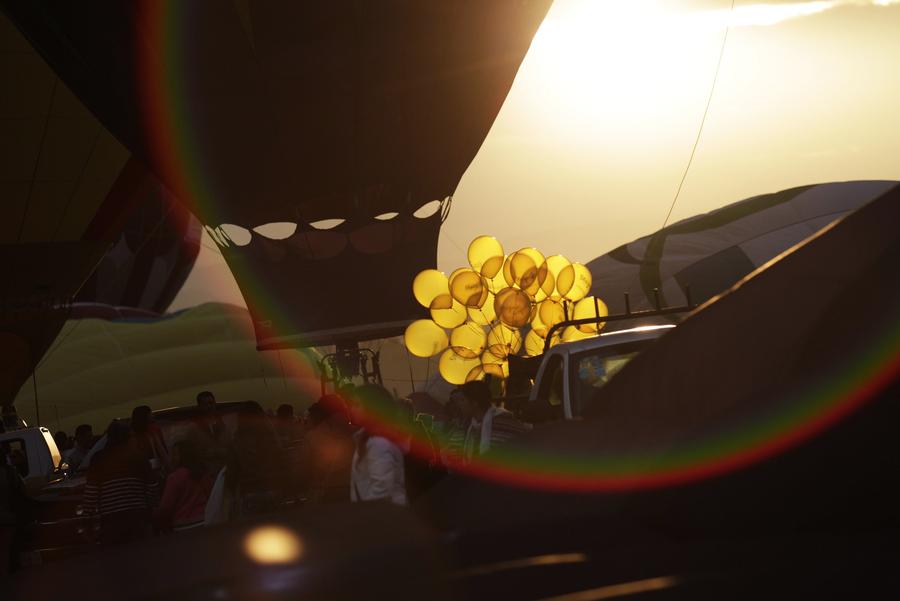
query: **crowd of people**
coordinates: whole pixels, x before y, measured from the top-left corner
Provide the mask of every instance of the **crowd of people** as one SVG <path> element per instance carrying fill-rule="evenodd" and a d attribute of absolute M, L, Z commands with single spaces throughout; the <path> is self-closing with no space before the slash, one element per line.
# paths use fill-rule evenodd
<path fill-rule="evenodd" d="M 149 406 L 135 407 L 129 420 L 114 420 L 97 439 L 90 424 L 79 425 L 71 439 L 62 431 L 54 437 L 70 472 L 86 474 L 82 508 L 96 523 L 96 542 L 108 545 L 264 513 L 300 503 L 314 505 L 381 500 L 407 506 L 450 471 L 457 470 L 529 427 L 493 401 L 485 382 L 471 382 L 455 389 L 446 405 L 432 402 L 432 413 L 418 412 L 410 399 L 397 399 L 381 386 L 370 384 L 323 396 L 298 419 L 291 405 L 283 405 L 271 416 L 256 410 L 222 411 L 211 391 L 200 392 L 188 421 L 157 423 Z M 8 517 L 0 503 L 0 520 Z M 11 483 L 4 481 L 0 489 L 7 490 Z"/>

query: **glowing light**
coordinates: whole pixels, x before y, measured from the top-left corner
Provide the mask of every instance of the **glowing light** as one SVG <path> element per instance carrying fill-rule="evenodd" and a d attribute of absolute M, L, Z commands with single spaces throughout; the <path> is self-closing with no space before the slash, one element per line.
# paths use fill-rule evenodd
<path fill-rule="evenodd" d="M 244 549 L 247 555 L 254 561 L 261 564 L 280 564 L 298 561 L 303 553 L 303 545 L 299 537 L 293 532 L 283 527 L 270 525 L 257 527 L 246 536 L 244 543 Z"/>

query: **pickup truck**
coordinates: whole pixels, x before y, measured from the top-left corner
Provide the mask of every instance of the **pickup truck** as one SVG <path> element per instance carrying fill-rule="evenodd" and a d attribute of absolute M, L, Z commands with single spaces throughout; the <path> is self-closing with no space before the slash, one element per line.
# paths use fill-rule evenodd
<path fill-rule="evenodd" d="M 539 422 L 579 419 L 583 415 L 597 389 L 603 386 L 632 358 L 675 325 L 653 325 L 606 333 L 587 339 L 557 344 L 548 349 L 541 357 L 531 361 L 539 362 L 527 402 L 519 404 L 519 412 L 526 421 Z"/>
<path fill-rule="evenodd" d="M 65 475 L 61 454 L 49 430 L 43 427 L 34 427 L 0 433 L 0 444 L 7 448 L 9 460 L 19 473 L 21 477 L 28 495 L 33 497 L 46 487 L 63 479 Z"/>

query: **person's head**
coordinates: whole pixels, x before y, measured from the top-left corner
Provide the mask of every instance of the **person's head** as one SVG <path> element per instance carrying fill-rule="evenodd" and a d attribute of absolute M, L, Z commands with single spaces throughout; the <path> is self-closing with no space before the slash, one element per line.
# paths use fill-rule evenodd
<path fill-rule="evenodd" d="M 152 409 L 148 406 L 145 405 L 134 408 L 131 415 L 131 426 L 133 431 L 137 433 L 143 433 L 147 431 L 152 420 Z"/>
<path fill-rule="evenodd" d="M 355 389 L 350 402 L 354 422 L 362 427 L 362 435 L 357 438 L 357 451 L 360 457 L 365 457 L 367 446 L 367 442 L 370 436 L 381 436 L 397 443 L 402 442 L 408 433 L 408 425 L 405 411 L 394 397 L 382 386 L 375 384 L 366 384 Z"/>
<path fill-rule="evenodd" d="M 197 406 L 201 408 L 204 412 L 211 413 L 215 412 L 216 402 L 213 392 L 207 391 L 202 391 L 197 395 L 196 400 Z"/>
<path fill-rule="evenodd" d="M 75 431 L 75 444 L 84 451 L 92 447 L 93 441 L 93 435 L 92 426 L 88 424 L 80 424 Z"/>
<path fill-rule="evenodd" d="M 59 430 L 54 435 L 54 440 L 59 450 L 67 450 L 69 441 L 67 433 L 66 432 Z"/>
<path fill-rule="evenodd" d="M 109 425 L 106 431 L 107 440 L 105 449 L 111 449 L 126 444 L 129 439 L 131 432 L 130 427 L 120 420 L 113 420 Z"/>
<path fill-rule="evenodd" d="M 350 403 L 354 421 L 372 434 L 388 435 L 405 424 L 406 414 L 401 406 L 391 393 L 382 386 L 375 384 L 366 384 L 355 389 Z"/>
<path fill-rule="evenodd" d="M 318 403 L 327 414 L 329 417 L 337 415 L 349 421 L 351 417 L 347 402 L 343 396 L 336 394 L 325 394 L 318 401 Z"/>
<path fill-rule="evenodd" d="M 488 385 L 483 381 L 470 381 L 457 388 L 461 412 L 466 419 L 480 419 L 491 405 L 491 394 Z"/>
<path fill-rule="evenodd" d="M 310 428 L 315 428 L 329 417 L 329 413 L 325 406 L 320 402 L 313 402 L 307 409 L 307 421 Z"/>
<path fill-rule="evenodd" d="M 294 407 L 289 404 L 281 404 L 277 409 L 276 414 L 277 418 L 285 420 L 292 420 L 294 417 Z"/>
<path fill-rule="evenodd" d="M 192 478 L 196 480 L 202 476 L 206 471 L 206 467 L 199 449 L 192 441 L 186 439 L 176 442 L 172 451 L 172 463 L 175 468 L 183 467 L 189 470 Z"/>

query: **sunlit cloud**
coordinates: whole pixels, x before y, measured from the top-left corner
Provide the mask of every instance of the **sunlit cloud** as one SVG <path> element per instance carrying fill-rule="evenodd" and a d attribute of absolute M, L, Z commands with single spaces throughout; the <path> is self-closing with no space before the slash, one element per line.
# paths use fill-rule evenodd
<path fill-rule="evenodd" d="M 734 27 L 752 27 L 771 26 L 790 20 L 822 13 L 833 9 L 850 6 L 863 7 L 869 6 L 884 7 L 900 4 L 900 0 L 816 0 L 808 2 L 766 3 L 751 4 L 736 6 L 733 11 L 729 9 L 720 9 L 695 13 L 687 18 L 696 26 L 723 28 L 727 26 Z"/>

